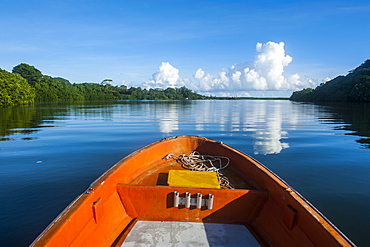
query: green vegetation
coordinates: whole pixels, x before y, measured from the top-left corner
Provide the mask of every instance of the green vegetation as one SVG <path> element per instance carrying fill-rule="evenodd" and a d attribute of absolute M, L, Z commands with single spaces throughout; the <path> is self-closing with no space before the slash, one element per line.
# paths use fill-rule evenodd
<path fill-rule="evenodd" d="M 107 100 L 186 100 L 205 99 L 208 97 L 200 95 L 185 87 L 178 88 L 156 89 L 142 89 L 139 87 L 132 87 L 128 89 L 126 86 L 114 86 L 110 84 L 112 80 L 107 78 L 100 83 L 92 83 L 72 84 L 66 79 L 59 77 L 54 78 L 42 74 L 40 70 L 28 64 L 23 63 L 14 67 L 11 73 L 4 70 L 0 69 L 0 106 L 8 106 L 32 104 L 35 102 L 61 102 L 84 101 Z"/>
<path fill-rule="evenodd" d="M 346 76 L 339 76 L 325 83 L 323 83 L 314 89 L 304 89 L 300 91 L 294 92 L 290 98 L 290 100 L 296 101 L 313 102 L 370 102 L 370 59 L 365 61 L 365 62 L 355 69 L 349 72 Z"/>
<path fill-rule="evenodd" d="M 18 74 L 27 80 L 30 86 L 35 86 L 36 83 L 40 81 L 40 80 L 43 76 L 40 70 L 37 69 L 33 66 L 23 63 L 14 67 L 12 71 L 13 73 Z"/>
<path fill-rule="evenodd" d="M 28 84 L 27 80 L 22 77 L 18 74 L 11 73 L 4 70 L 0 69 L 0 106 L 28 105 L 34 103 L 35 97 L 35 90 Z"/>

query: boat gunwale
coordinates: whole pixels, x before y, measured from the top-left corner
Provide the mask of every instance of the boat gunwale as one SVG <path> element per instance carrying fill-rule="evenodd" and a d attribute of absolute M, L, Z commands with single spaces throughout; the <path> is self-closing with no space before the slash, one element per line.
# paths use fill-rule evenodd
<path fill-rule="evenodd" d="M 228 145 L 221 142 L 219 143 L 235 152 L 247 157 L 251 159 L 257 164 L 261 166 L 261 167 L 256 166 L 259 168 L 263 167 L 262 168 L 266 171 L 263 172 L 268 172 L 269 177 L 273 178 L 275 182 L 279 182 L 277 183 L 288 192 L 294 199 L 298 197 L 298 198 L 302 200 L 311 208 L 321 217 L 323 218 L 324 222 L 327 222 L 330 227 L 331 227 L 352 246 L 356 246 L 337 226 L 333 223 L 318 209 L 296 190 L 292 187 L 283 179 L 270 169 L 251 156 L 244 153 Z M 312 213 L 308 208 L 303 205 L 302 205 L 304 209 L 306 209 L 312 216 Z M 322 223 L 321 225 L 329 231 Z M 281 184 L 283 184 L 286 186 L 281 186 Z"/>
<path fill-rule="evenodd" d="M 254 166 L 267 176 L 284 190 L 306 210 L 312 217 L 316 218 L 327 231 L 331 232 L 313 213 L 311 209 L 331 227 L 346 241 L 353 246 L 357 246 L 342 232 L 327 218 L 303 196 L 295 190 L 286 182 L 275 173 L 264 165 L 252 157 L 224 143 L 207 138 L 198 136 L 176 136 L 162 139 L 158 141 L 149 144 L 129 154 L 117 162 L 90 184 L 88 188 L 82 193 L 77 196 L 38 236 L 31 244 L 30 246 L 34 246 L 40 239 L 51 237 L 57 231 L 58 227 L 55 229 L 51 229 L 59 224 L 63 226 L 63 218 L 67 219 L 74 212 L 73 208 L 77 208 L 85 202 L 95 190 L 104 184 L 106 180 L 110 177 L 127 163 L 127 161 L 135 157 L 139 154 L 165 141 L 169 141 L 179 138 L 197 139 L 197 141 L 201 141 L 218 144 L 230 151 L 239 155 L 243 158 L 249 159 Z M 301 199 L 308 207 L 302 204 Z M 331 234 L 334 239 L 336 235 Z"/>
<path fill-rule="evenodd" d="M 162 140 L 149 144 L 143 147 L 128 154 L 128 155 L 121 159 L 112 166 L 92 182 L 82 193 L 78 195 L 58 214 L 40 234 L 36 238 L 29 246 L 34 246 L 40 239 L 44 237 L 47 232 L 47 235 L 52 235 L 53 231 L 49 232 L 55 225 L 59 224 L 61 219 L 68 216 L 69 214 L 73 213 L 72 208 L 83 204 L 90 195 L 92 190 L 93 191 L 103 184 L 106 179 L 107 178 L 125 164 L 125 161 L 135 156 L 139 153 L 156 144 L 164 140 Z"/>

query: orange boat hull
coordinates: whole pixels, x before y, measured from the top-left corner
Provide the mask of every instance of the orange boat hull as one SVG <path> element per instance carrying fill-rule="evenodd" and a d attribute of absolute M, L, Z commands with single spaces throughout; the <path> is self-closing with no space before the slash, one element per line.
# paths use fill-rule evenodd
<path fill-rule="evenodd" d="M 264 166 L 248 156 L 228 146 L 206 138 L 189 136 L 182 136 L 167 139 L 151 144 L 133 153 L 120 161 L 93 183 L 90 188 L 67 207 L 31 245 L 36 246 L 119 246 L 125 238 L 137 220 L 144 220 L 233 223 L 242 224 L 247 227 L 262 246 L 354 246 L 349 240 L 300 195 Z M 168 169 L 180 169 L 174 160 L 163 159 L 169 154 L 188 154 L 196 150 L 203 154 L 217 155 L 229 157 L 231 169 L 250 185 L 250 188 L 223 189 L 207 188 L 186 188 L 166 186 L 158 182 Z M 175 192 L 181 195 L 188 193 L 192 195 L 200 193 L 206 197 L 210 194 L 214 196 L 214 203 L 212 209 L 192 206 L 188 208 L 173 205 Z"/>

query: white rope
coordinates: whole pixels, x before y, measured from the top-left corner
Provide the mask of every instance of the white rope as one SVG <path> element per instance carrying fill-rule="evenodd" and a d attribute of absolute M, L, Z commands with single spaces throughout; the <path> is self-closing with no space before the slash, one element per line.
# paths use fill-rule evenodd
<path fill-rule="evenodd" d="M 179 156 L 173 154 L 169 154 L 164 158 L 168 159 L 171 158 L 175 158 L 181 162 L 181 166 L 185 169 L 196 171 L 212 171 L 217 173 L 219 184 L 223 187 L 234 189 L 233 185 L 229 182 L 228 178 L 219 170 L 225 169 L 229 165 L 230 161 L 229 157 L 220 156 L 202 155 L 195 151 L 188 155 L 183 154 Z"/>

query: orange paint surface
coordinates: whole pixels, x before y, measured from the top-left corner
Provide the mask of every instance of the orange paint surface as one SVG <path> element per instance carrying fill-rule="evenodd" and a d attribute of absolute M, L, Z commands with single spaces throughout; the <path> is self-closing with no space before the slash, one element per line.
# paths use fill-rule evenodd
<path fill-rule="evenodd" d="M 248 156 L 228 146 L 206 138 L 187 136 L 166 139 L 149 145 L 133 153 L 120 161 L 93 183 L 89 194 L 83 194 L 67 207 L 34 242 L 31 246 L 111 246 L 121 234 L 123 237 L 131 222 L 139 220 L 185 221 L 202 222 L 239 223 L 246 225 L 260 242 L 261 245 L 286 246 L 352 246 L 352 243 L 303 198 L 264 166 Z M 225 156 L 230 159 L 230 170 L 234 173 L 239 175 L 239 180 L 245 180 L 245 188 L 239 188 L 234 190 L 226 189 L 188 188 L 174 187 L 163 184 L 161 176 L 167 172 L 163 167 L 169 167 L 176 165 L 173 160 L 163 159 L 169 154 L 189 154 L 195 150 L 202 154 Z M 183 206 L 174 207 L 173 203 L 175 190 L 181 195 L 187 192 L 192 194 L 201 193 L 206 200 L 208 194 L 214 195 L 214 201 L 213 208 L 191 206 L 187 209 Z"/>

